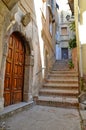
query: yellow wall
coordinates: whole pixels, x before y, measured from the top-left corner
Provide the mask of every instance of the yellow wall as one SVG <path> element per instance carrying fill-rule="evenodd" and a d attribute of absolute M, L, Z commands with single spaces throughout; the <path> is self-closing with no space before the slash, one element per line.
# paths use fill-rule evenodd
<path fill-rule="evenodd" d="M 85 30 L 84 30 L 86 26 L 86 1 L 84 0 L 80 0 L 79 7 L 80 5 L 80 25 L 82 28 L 80 31 L 80 37 L 83 37 L 80 39 L 82 50 L 82 64 L 83 74 L 86 74 L 86 34 L 85 36 L 86 32 Z M 82 29 L 82 34 L 81 32 Z"/>
<path fill-rule="evenodd" d="M 82 47 L 82 63 L 83 69 L 83 73 L 86 74 L 86 44 L 83 44 Z"/>
<path fill-rule="evenodd" d="M 86 28 L 85 30 L 86 26 L 86 1 L 84 0 L 79 0 L 79 3 L 78 0 L 74 0 L 74 10 L 75 12 L 74 11 L 75 15 L 76 31 L 77 43 L 78 49 L 77 47 L 78 51 L 78 60 L 80 73 L 81 75 L 86 74 L 86 34 L 85 36 L 86 32 Z"/>

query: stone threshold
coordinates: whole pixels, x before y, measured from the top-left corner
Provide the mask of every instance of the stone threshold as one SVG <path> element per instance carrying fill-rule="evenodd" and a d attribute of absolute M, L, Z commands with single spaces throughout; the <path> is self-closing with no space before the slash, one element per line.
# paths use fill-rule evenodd
<path fill-rule="evenodd" d="M 34 105 L 34 101 L 31 101 L 27 103 L 25 102 L 23 102 L 16 104 L 5 107 L 0 113 L 0 121 L 9 117 L 15 114 L 24 110 L 31 109 Z"/>

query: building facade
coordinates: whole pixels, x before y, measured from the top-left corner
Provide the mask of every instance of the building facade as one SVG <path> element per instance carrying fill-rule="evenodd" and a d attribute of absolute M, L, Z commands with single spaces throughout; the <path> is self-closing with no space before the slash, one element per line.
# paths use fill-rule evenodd
<path fill-rule="evenodd" d="M 69 3 L 71 8 L 71 11 L 74 12 L 75 20 L 76 30 L 76 34 L 77 50 L 77 60 L 79 72 L 79 81 L 80 81 L 79 83 L 80 87 L 79 89 L 80 93 L 79 100 L 81 104 L 80 103 L 80 107 L 84 109 L 86 106 L 86 102 L 85 104 L 86 100 L 86 59 L 85 61 L 86 53 L 86 39 L 85 35 L 86 31 L 86 5 L 85 7 L 86 3 L 84 0 L 68 0 Z"/>
<path fill-rule="evenodd" d="M 28 102 L 34 99 L 33 98 L 33 97 L 38 95 L 39 88 L 40 88 L 42 84 L 47 73 L 46 69 L 47 70 L 50 69 L 55 60 L 55 43 L 56 41 L 54 35 L 55 37 L 57 23 L 56 14 L 56 1 L 54 0 L 52 4 L 52 1 L 42 0 L 38 0 L 38 2 L 34 0 L 17 0 L 13 1 L 1 0 L 0 3 L 0 109 L 2 109 L 7 106 L 21 102 Z"/>
<path fill-rule="evenodd" d="M 86 59 L 85 61 L 86 53 L 86 38 L 84 34 L 85 34 L 86 30 L 85 31 L 86 25 L 86 9 L 85 4 L 86 2 L 82 0 L 83 1 L 79 0 L 75 0 L 77 1 L 74 1 L 75 18 L 77 19 L 75 19 L 76 25 L 76 34 L 77 38 L 78 48 L 77 47 L 78 51 L 78 58 L 79 68 L 80 74 L 81 86 L 80 91 L 85 91 L 86 87 Z"/>
<path fill-rule="evenodd" d="M 59 22 L 57 30 L 57 35 L 56 50 L 56 59 L 58 60 L 71 59 L 71 50 L 69 48 L 69 41 L 72 36 L 72 33 L 69 27 L 69 23 L 70 23 L 68 19 L 67 21 L 67 16 L 71 17 L 71 15 L 70 11 L 68 12 L 69 11 L 65 11 L 61 10 L 63 11 L 59 11 L 58 16 L 59 14 Z"/>

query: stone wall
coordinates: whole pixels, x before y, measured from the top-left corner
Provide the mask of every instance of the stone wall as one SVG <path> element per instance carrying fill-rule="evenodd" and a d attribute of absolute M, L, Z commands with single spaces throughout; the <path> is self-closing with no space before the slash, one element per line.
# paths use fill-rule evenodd
<path fill-rule="evenodd" d="M 0 1 L 0 109 L 4 108 L 3 107 L 4 98 L 3 97 L 3 88 L 4 90 L 3 86 L 4 78 L 3 80 L 3 75 L 4 71 L 2 74 L 3 69 L 2 68 L 2 63 L 5 58 L 5 56 L 3 56 L 3 47 L 4 49 L 3 40 L 4 36 L 3 35 L 4 32 L 3 32 L 5 17 L 6 13 L 10 14 L 9 13 L 9 11 L 3 3 L 4 2 Z M 4 66 L 3 65 L 3 67 L 4 67 Z"/>
<path fill-rule="evenodd" d="M 45 30 L 45 25 L 42 25 L 42 28 L 39 27 L 39 24 L 42 24 L 42 13 L 40 9 L 42 6 L 43 2 L 39 0 L 40 4 L 39 8 L 36 1 L 36 4 L 34 0 L 20 0 L 18 3 L 18 0 L 16 0 L 16 4 L 12 3 L 12 7 L 10 8 L 5 4 L 1 1 L 0 2 L 0 108 L 1 110 L 4 106 L 4 96 L 3 98 L 4 90 L 4 80 L 5 76 L 6 60 L 7 55 L 8 51 L 8 41 L 10 36 L 13 32 L 18 33 L 24 42 L 26 48 L 25 61 L 25 67 L 24 82 L 23 101 L 25 101 L 27 102 L 34 99 L 33 98 L 34 96 L 38 96 L 39 88 L 42 86 L 43 80 L 45 76 L 45 65 L 49 67 L 50 66 L 51 67 L 54 62 L 55 58 L 54 57 L 54 48 L 52 43 L 52 39 L 49 33 L 47 23 L 46 26 L 46 35 L 43 31 L 44 28 Z M 47 60 L 46 64 L 45 62 L 45 56 Z M 44 48 L 41 48 L 41 44 L 42 46 Z M 45 54 L 46 50 L 48 52 Z M 39 9 L 39 13 L 37 12 Z M 48 21 L 48 17 L 47 20 L 45 21 Z M 47 57 L 46 55 L 47 53 Z"/>
<path fill-rule="evenodd" d="M 39 82 L 39 77 L 36 77 L 35 75 L 38 70 L 39 66 L 40 68 L 41 63 L 39 64 L 40 57 L 39 45 L 38 34 L 36 22 L 35 12 L 34 5 L 33 1 L 28 3 L 28 5 L 23 0 L 21 3 L 21 1 L 16 5 L 15 5 L 11 11 L 3 4 L 3 2 L 0 3 L 0 11 L 2 15 L 1 16 L 0 25 L 1 23 L 0 29 L 1 27 L 0 36 L 1 40 L 0 41 L 0 61 L 0 96 L 0 108 L 3 108 L 4 104 L 4 96 L 3 98 L 4 90 L 4 79 L 5 75 L 6 59 L 7 54 L 8 50 L 8 42 L 9 38 L 12 33 L 17 31 L 18 32 L 22 35 L 23 39 L 26 44 L 26 52 L 25 69 L 24 84 L 23 101 L 27 101 L 33 100 L 33 93 L 34 89 L 32 91 L 32 88 L 38 87 L 36 86 L 40 83 L 41 79 Z M 23 25 L 22 20 L 23 16 L 28 17 L 25 15 L 29 13 L 30 13 L 30 20 L 28 21 L 28 18 L 26 18 L 27 21 L 24 22 L 28 25 Z M 36 91 L 34 94 L 35 94 L 38 92 Z M 35 83 L 34 81 L 35 78 Z M 28 60 L 29 58 L 29 62 Z M 37 84 L 36 82 L 37 80 Z M 35 88 L 37 89 L 39 88 Z"/>

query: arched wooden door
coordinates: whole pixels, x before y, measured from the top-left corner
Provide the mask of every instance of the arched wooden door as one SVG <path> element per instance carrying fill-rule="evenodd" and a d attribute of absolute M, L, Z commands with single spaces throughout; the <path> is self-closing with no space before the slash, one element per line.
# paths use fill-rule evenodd
<path fill-rule="evenodd" d="M 5 104 L 4 105 L 6 106 L 20 102 L 23 100 L 23 89 L 24 73 L 24 62 L 25 54 L 24 47 L 20 39 L 21 38 L 19 38 L 15 35 L 12 34 L 9 39 L 9 44 L 8 53 L 6 61 L 5 79 L 4 84 L 4 100 Z"/>

